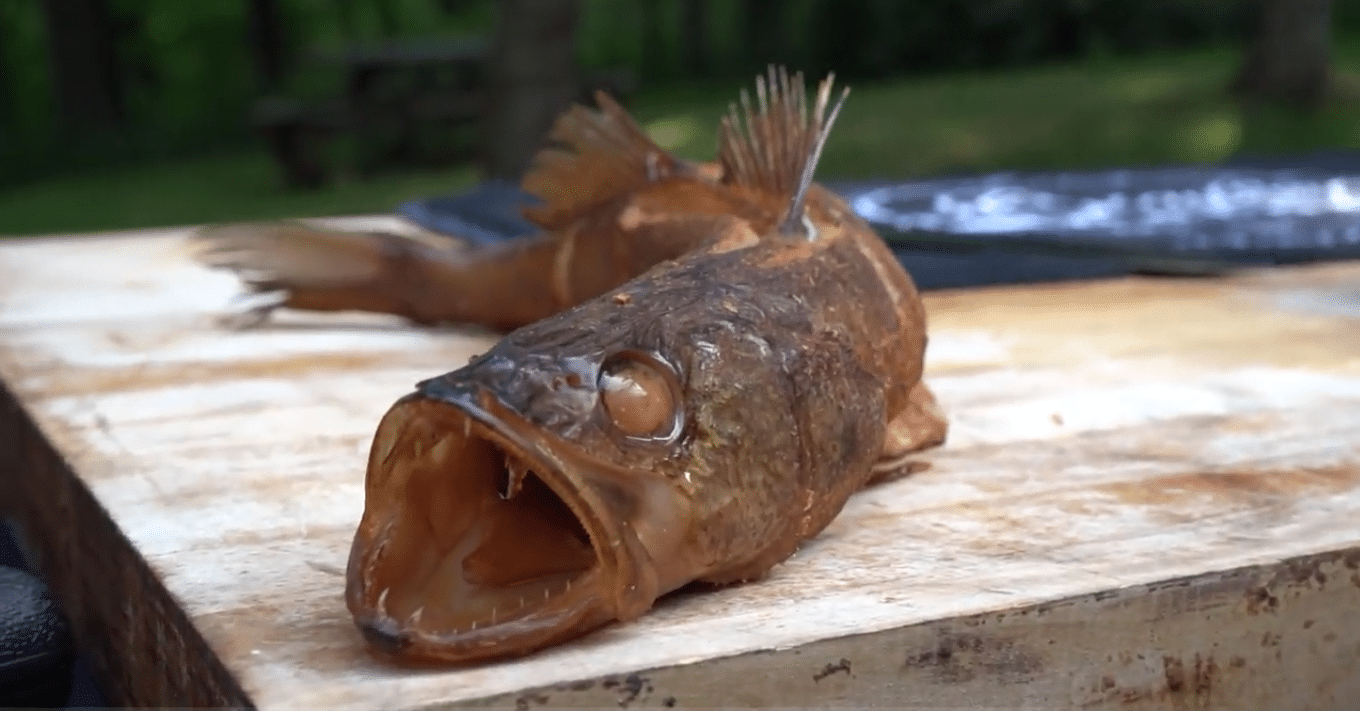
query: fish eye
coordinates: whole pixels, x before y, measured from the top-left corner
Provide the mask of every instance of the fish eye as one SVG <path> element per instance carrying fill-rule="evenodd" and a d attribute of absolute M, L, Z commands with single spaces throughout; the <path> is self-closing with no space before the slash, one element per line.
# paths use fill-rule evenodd
<path fill-rule="evenodd" d="M 624 352 L 607 360 L 601 370 L 598 387 L 603 408 L 619 431 L 631 437 L 663 437 L 670 433 L 676 421 L 677 399 L 672 372 L 663 364 L 640 353 Z"/>

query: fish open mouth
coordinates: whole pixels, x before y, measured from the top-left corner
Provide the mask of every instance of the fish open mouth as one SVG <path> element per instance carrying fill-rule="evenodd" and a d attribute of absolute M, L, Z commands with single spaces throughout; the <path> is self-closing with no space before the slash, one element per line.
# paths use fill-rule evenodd
<path fill-rule="evenodd" d="M 463 661 L 525 653 L 616 617 L 610 579 L 619 568 L 600 538 L 611 537 L 589 503 L 567 481 L 551 455 L 517 437 L 511 425 L 413 394 L 395 404 L 379 425 L 370 456 L 364 515 L 355 537 L 349 565 L 347 602 L 358 626 L 375 650 L 399 658 Z"/>

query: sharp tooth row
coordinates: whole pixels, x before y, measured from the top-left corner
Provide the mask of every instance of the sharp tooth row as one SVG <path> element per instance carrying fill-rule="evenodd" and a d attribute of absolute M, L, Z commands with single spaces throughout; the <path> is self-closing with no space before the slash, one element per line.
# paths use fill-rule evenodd
<path fill-rule="evenodd" d="M 398 435 L 399 431 L 394 427 L 388 428 L 379 428 L 376 438 L 377 447 L 380 454 L 379 459 L 384 465 L 388 465 L 399 439 Z"/>
<path fill-rule="evenodd" d="M 505 457 L 506 479 L 505 490 L 500 493 L 502 499 L 509 500 L 521 490 L 523 483 L 528 471 L 524 464 L 511 457 Z"/>
<path fill-rule="evenodd" d="M 482 625 L 494 626 L 498 623 L 500 615 L 499 607 L 493 607 L 488 618 L 484 618 L 480 620 L 471 620 L 468 632 L 474 632 Z M 528 606 L 524 597 L 518 597 L 518 607 L 507 612 L 513 613 L 523 609 Z M 411 624 L 417 623 L 423 610 L 423 605 L 411 617 Z M 545 587 L 542 592 L 544 601 L 548 601 L 552 595 L 552 591 Z M 569 591 L 572 583 L 569 579 L 560 592 L 565 593 Z M 461 634 L 460 629 L 454 629 L 452 634 Z"/>
<path fill-rule="evenodd" d="M 454 443 L 452 439 L 448 437 L 444 437 L 437 442 L 429 451 L 429 461 L 435 465 L 440 465 L 445 463 L 449 458 L 451 448 Z"/>

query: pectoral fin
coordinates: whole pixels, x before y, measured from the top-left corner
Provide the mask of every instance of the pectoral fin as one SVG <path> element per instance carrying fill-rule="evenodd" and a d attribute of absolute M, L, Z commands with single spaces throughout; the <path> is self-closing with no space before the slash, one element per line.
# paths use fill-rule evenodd
<path fill-rule="evenodd" d="M 885 434 L 883 451 L 873 467 L 874 474 L 871 481 L 895 478 L 904 471 L 910 471 L 916 468 L 911 460 L 912 455 L 922 450 L 942 444 L 946 439 L 948 427 L 947 417 L 924 382 L 919 382 L 911 389 L 906 406 L 888 424 Z"/>

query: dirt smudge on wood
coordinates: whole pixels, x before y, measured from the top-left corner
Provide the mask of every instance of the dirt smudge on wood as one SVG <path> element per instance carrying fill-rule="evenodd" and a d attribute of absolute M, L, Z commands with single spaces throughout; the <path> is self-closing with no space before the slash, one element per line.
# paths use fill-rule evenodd
<path fill-rule="evenodd" d="M 931 681 L 938 684 L 955 684 L 966 683 L 980 677 L 990 678 L 1004 684 L 1023 684 L 1032 679 L 1044 669 L 1045 660 L 1042 654 L 1009 638 L 990 635 L 947 633 L 940 634 L 938 642 L 933 648 L 908 654 L 903 668 L 923 668 L 928 670 Z"/>
<path fill-rule="evenodd" d="M 852 676 L 852 667 L 850 661 L 845 658 L 841 658 L 837 663 L 827 663 L 822 670 L 812 676 L 813 682 L 819 682 L 824 679 L 837 673 L 843 673 L 848 676 Z"/>
<path fill-rule="evenodd" d="M 1360 466 L 1345 464 L 1335 466 L 1305 467 L 1276 470 L 1268 469 L 1194 472 L 1173 474 L 1132 482 L 1112 482 L 1096 486 L 1094 490 L 1110 495 L 1122 503 L 1138 505 L 1162 506 L 1193 498 L 1203 498 L 1232 502 L 1252 502 L 1264 499 L 1288 499 L 1304 492 L 1340 493 L 1360 486 Z"/>

